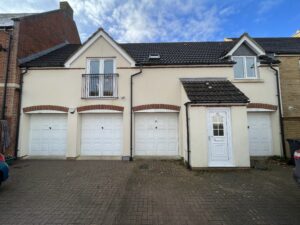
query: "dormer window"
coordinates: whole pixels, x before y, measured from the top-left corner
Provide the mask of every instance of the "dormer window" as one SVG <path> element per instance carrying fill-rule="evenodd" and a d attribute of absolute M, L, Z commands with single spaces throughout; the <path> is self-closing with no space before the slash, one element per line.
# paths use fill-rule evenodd
<path fill-rule="evenodd" d="M 150 61 L 152 59 L 160 59 L 160 54 L 158 53 L 150 53 L 149 56 Z"/>
<path fill-rule="evenodd" d="M 237 63 L 233 66 L 234 72 L 234 78 L 237 79 L 256 79 L 258 78 L 257 73 L 257 60 L 256 56 L 233 56 L 231 59 Z"/>

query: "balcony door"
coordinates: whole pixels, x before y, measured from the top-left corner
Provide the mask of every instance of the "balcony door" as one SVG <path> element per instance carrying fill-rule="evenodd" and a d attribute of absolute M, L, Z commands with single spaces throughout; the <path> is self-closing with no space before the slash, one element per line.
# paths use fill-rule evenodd
<path fill-rule="evenodd" d="M 115 95 L 115 75 L 114 77 L 115 70 L 115 63 L 114 59 L 93 58 L 89 58 L 87 64 L 87 72 L 89 76 L 88 81 L 88 93 L 89 97 L 114 97 Z"/>

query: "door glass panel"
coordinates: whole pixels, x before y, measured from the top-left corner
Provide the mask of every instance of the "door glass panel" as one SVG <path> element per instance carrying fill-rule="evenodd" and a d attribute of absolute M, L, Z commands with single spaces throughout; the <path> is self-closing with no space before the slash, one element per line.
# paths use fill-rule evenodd
<path fill-rule="evenodd" d="M 255 70 L 255 58 L 253 57 L 246 57 L 246 61 L 247 75 L 248 77 L 252 78 L 256 77 Z"/>
<path fill-rule="evenodd" d="M 213 122 L 213 136 L 224 136 L 224 128 L 223 117 L 217 113 L 213 116 L 212 120 Z"/>
<path fill-rule="evenodd" d="M 113 96 L 113 85 L 114 81 L 113 72 L 113 60 L 105 60 L 104 63 L 104 74 L 103 91 L 103 96 Z"/>
<path fill-rule="evenodd" d="M 100 61 L 98 60 L 89 60 L 90 64 L 89 67 L 90 69 L 89 74 L 90 72 L 89 79 L 89 96 L 99 96 L 99 75 L 98 75 L 100 72 Z"/>

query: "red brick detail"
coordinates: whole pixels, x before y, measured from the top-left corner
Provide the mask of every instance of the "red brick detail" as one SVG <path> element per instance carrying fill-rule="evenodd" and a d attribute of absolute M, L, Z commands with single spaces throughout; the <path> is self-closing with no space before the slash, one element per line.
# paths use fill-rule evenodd
<path fill-rule="evenodd" d="M 36 106 L 32 106 L 23 108 L 23 112 L 25 113 L 34 111 L 43 110 L 52 110 L 57 111 L 68 112 L 69 108 L 61 106 L 49 105 L 38 105 Z"/>
<path fill-rule="evenodd" d="M 124 107 L 120 106 L 110 105 L 89 105 L 85 106 L 77 107 L 77 112 L 79 112 L 91 110 L 109 110 L 120 111 L 124 111 Z"/>
<path fill-rule="evenodd" d="M 260 103 L 249 103 L 247 106 L 247 108 L 258 108 L 262 109 L 275 110 L 275 111 L 277 110 L 277 106 L 275 105 Z"/>
<path fill-rule="evenodd" d="M 133 111 L 138 111 L 152 109 L 164 109 L 171 110 L 180 111 L 180 106 L 165 104 L 148 104 L 146 105 L 141 105 L 133 107 Z"/>

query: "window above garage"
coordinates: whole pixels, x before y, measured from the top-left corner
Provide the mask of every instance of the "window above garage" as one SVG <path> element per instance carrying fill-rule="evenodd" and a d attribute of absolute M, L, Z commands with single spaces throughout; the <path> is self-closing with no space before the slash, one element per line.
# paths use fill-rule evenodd
<path fill-rule="evenodd" d="M 233 55 L 232 60 L 236 62 L 236 63 L 233 68 L 234 68 L 234 78 L 237 79 L 256 79 L 258 78 L 257 73 L 257 57 L 255 56 L 234 56 Z"/>
<path fill-rule="evenodd" d="M 115 62 L 115 58 L 87 58 L 87 73 L 82 75 L 82 98 L 117 98 L 117 84 L 118 74 L 114 72 L 116 71 Z"/>

